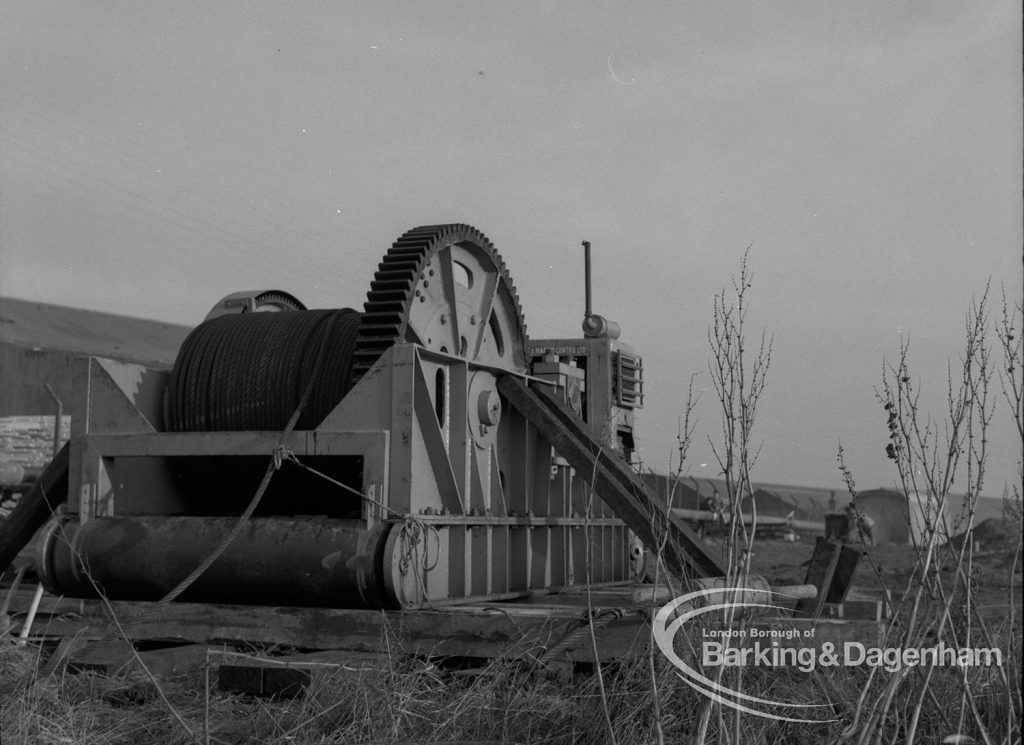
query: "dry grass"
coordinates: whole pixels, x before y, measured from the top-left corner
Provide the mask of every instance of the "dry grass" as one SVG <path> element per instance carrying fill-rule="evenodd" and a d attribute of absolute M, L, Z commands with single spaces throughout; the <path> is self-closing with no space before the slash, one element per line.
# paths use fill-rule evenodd
<path fill-rule="evenodd" d="M 435 662 L 394 654 L 374 672 L 318 667 L 304 697 L 280 702 L 234 695 L 206 686 L 207 669 L 156 682 L 136 666 L 111 678 L 90 674 L 66 675 L 45 682 L 37 680 L 43 654 L 0 637 L 0 729 L 5 743 L 266 743 L 286 745 L 337 743 L 672 743 L 747 745 L 841 743 L 876 745 L 904 742 L 1019 745 L 1021 738 L 1021 494 L 1017 486 L 1006 499 L 1017 534 L 996 556 L 975 556 L 971 540 L 949 540 L 973 525 L 974 507 L 984 484 L 988 424 L 993 411 L 987 392 L 993 369 L 988 342 L 988 319 L 984 298 L 969 314 L 960 377 L 950 374 L 948 419 L 939 423 L 918 409 L 918 397 L 903 345 L 897 364 L 887 367 L 879 400 L 888 414 L 889 450 L 907 497 L 921 495 L 940 508 L 926 515 L 922 534 L 904 567 L 884 566 L 885 551 L 868 553 L 865 571 L 895 598 L 895 614 L 884 647 L 920 648 L 937 644 L 1001 649 L 1002 668 L 910 667 L 894 672 L 864 667 L 818 669 L 810 673 L 794 668 L 720 668 L 722 684 L 771 700 L 819 706 L 820 723 L 795 723 L 739 714 L 696 693 L 661 657 L 641 655 L 594 672 L 556 674 L 532 661 L 496 660 L 479 670 L 448 670 Z M 749 470 L 757 453 L 749 434 L 771 353 L 765 335 L 748 371 L 743 351 L 744 294 L 749 285 L 744 258 L 735 307 L 716 297 L 715 324 L 709 335 L 715 362 L 710 368 L 723 409 L 723 446 L 716 450 L 734 508 L 750 486 Z M 997 336 L 1003 356 L 1000 384 L 1024 444 L 1024 348 L 1021 343 L 1022 307 L 1005 303 Z M 729 569 L 745 575 L 761 548 L 733 530 L 728 541 Z M 968 496 L 966 512 L 953 526 L 941 515 L 956 473 Z M 1010 612 L 991 616 L 992 584 Z M 691 430 L 688 423 L 681 432 L 679 474 Z M 852 496 L 855 492 L 852 475 L 842 466 Z"/>
<path fill-rule="evenodd" d="M 646 658 L 640 657 L 604 667 L 604 699 L 612 729 L 607 729 L 598 679 L 590 670 L 557 675 L 535 664 L 500 659 L 476 670 L 450 670 L 426 660 L 397 656 L 378 670 L 361 672 L 329 667 L 316 668 L 306 696 L 278 701 L 228 694 L 213 685 L 207 696 L 202 668 L 159 682 L 163 693 L 189 731 L 176 721 L 143 673 L 130 669 L 110 678 L 90 673 L 66 674 L 45 683 L 35 681 L 42 655 L 35 648 L 7 642 L 0 650 L 0 723 L 5 743 L 276 743 L 292 745 L 319 743 L 525 743 L 551 745 L 566 743 L 659 742 L 659 728 L 664 742 L 688 742 L 696 729 L 704 699 L 681 680 L 672 666 L 658 663 L 653 687 Z M 791 743 L 855 742 L 862 728 L 857 722 L 860 693 L 876 693 L 891 683 L 890 675 L 870 677 L 865 668 L 819 670 L 810 675 L 791 668 L 743 670 L 742 690 L 778 700 L 809 704 L 831 704 L 818 715 L 833 720 L 809 725 L 745 716 L 736 723 L 730 710 L 717 713 L 709 721 L 706 742 Z M 956 668 L 942 668 L 933 673 L 917 727 L 917 742 L 940 742 L 953 731 L 983 743 L 981 731 L 970 722 L 949 722 L 949 704 L 963 695 L 964 685 Z M 993 670 L 974 670 L 970 686 L 989 742 L 1019 742 L 1019 726 L 1011 728 L 1004 681 Z M 898 696 L 877 731 L 881 742 L 899 742 L 914 712 L 914 696 Z M 993 629 L 994 634 L 1008 633 L 1018 668 L 1020 663 L 1020 630 Z M 913 691 L 922 671 L 908 675 L 906 688 Z M 736 685 L 735 670 L 728 670 L 723 682 Z"/>
<path fill-rule="evenodd" d="M 316 673 L 305 697 L 277 702 L 212 691 L 209 702 L 209 741 L 224 743 L 336 743 L 491 742 L 544 744 L 611 741 L 603 717 L 597 678 L 590 673 L 561 678 L 511 662 L 495 662 L 473 673 L 447 672 L 421 661 L 398 660 L 375 675 L 357 676 L 348 671 L 324 669 Z M 137 695 L 131 703 L 124 703 L 124 691 L 134 686 L 146 689 L 138 676 L 130 674 L 109 678 L 91 674 L 66 675 L 46 685 L 33 684 L 38 657 L 32 649 L 7 644 L 0 655 L 4 671 L 0 715 L 5 741 L 29 743 L 184 743 L 203 740 L 205 702 L 202 671 L 162 683 L 165 693 L 194 734 L 192 738 L 177 725 L 156 695 Z M 646 662 L 638 661 L 606 670 L 604 693 L 617 742 L 652 742 L 653 712 Z M 699 703 L 697 695 L 664 666 L 658 673 L 663 727 L 667 741 L 677 741 L 690 733 Z M 788 742 L 818 742 L 828 728 L 801 740 L 780 729 L 772 735 Z M 792 691 L 800 690 L 799 681 L 793 680 Z"/>

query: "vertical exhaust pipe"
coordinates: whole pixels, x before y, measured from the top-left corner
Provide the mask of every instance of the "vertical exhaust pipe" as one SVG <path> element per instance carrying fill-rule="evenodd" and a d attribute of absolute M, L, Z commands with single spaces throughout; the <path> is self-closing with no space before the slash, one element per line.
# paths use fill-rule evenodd
<path fill-rule="evenodd" d="M 618 339 L 620 332 L 619 325 L 601 316 L 594 314 L 592 308 L 592 281 L 591 258 L 591 243 L 585 240 L 581 243 L 584 249 L 585 293 L 585 316 L 582 326 L 584 336 L 588 338 L 599 338 L 604 337 L 612 339 Z"/>
<path fill-rule="evenodd" d="M 585 271 L 585 307 L 584 328 L 586 328 L 586 321 L 593 315 L 592 310 L 592 291 L 591 258 L 591 243 L 585 240 L 581 242 L 584 249 Z"/>

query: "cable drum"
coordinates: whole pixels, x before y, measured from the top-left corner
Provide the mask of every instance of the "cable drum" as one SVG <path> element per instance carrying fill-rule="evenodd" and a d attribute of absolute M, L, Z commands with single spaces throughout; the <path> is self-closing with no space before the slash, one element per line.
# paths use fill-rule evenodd
<path fill-rule="evenodd" d="M 325 355 L 308 401 L 295 429 L 314 429 L 351 388 L 351 369 L 360 314 L 351 309 L 293 311 L 281 313 L 245 313 L 220 316 L 202 323 L 187 336 L 175 362 L 168 390 L 167 431 L 282 431 L 298 406 L 312 376 L 320 350 L 326 345 Z"/>

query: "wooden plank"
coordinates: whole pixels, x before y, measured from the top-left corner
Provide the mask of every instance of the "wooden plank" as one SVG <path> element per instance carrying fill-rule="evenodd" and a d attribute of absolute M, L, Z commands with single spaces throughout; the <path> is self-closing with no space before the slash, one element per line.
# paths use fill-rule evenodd
<path fill-rule="evenodd" d="M 112 602 L 111 606 L 128 638 L 136 640 L 185 641 L 197 643 L 253 643 L 282 644 L 311 649 L 333 649 L 380 653 L 397 648 L 403 652 L 439 656 L 496 657 L 555 636 L 562 627 L 579 624 L 587 612 L 582 607 L 522 607 L 506 604 L 428 611 L 391 611 L 233 606 L 174 603 L 149 616 L 150 603 Z M 110 638 L 116 631 L 106 622 L 102 603 L 97 600 L 79 600 L 82 620 L 53 619 L 37 624 L 36 636 L 51 638 L 82 634 L 95 638 Z M 613 649 L 626 648 L 617 638 L 647 627 L 642 612 L 627 611 L 617 631 L 602 632 L 615 640 Z M 588 645 L 573 648 L 572 657 L 586 660 L 593 657 Z"/>
<path fill-rule="evenodd" d="M 389 666 L 389 656 L 415 654 L 433 657 L 519 658 L 553 663 L 611 661 L 643 653 L 649 643 L 649 610 L 595 607 L 593 619 L 597 648 L 595 656 L 585 607 L 492 605 L 437 611 L 388 612 L 327 609 L 220 606 L 175 603 L 152 616 L 146 615 L 152 604 L 116 602 L 111 604 L 128 638 L 136 640 L 192 641 L 194 646 L 139 653 L 158 675 L 174 673 L 183 664 L 245 665 L 261 667 L 283 665 L 311 670 L 325 663 L 338 664 L 356 676 L 373 675 Z M 800 631 L 798 635 L 815 643 L 853 641 L 876 646 L 884 637 L 886 622 L 873 619 L 801 618 L 760 617 L 746 626 Z M 111 640 L 118 632 L 105 622 L 100 601 L 84 601 L 85 618 L 78 620 L 50 619 L 46 633 L 62 636 L 62 654 L 49 669 L 56 670 L 69 655 L 90 665 L 90 656 L 76 649 L 88 641 Z M 222 648 L 245 642 L 288 645 L 326 651 L 271 661 L 250 661 Z M 118 663 L 117 643 L 92 658 L 92 664 L 112 666 Z M 121 642 L 120 660 L 128 661 L 127 645 Z M 204 646 L 216 641 L 221 649 Z"/>
<path fill-rule="evenodd" d="M 517 598 L 514 603 L 480 601 L 442 607 L 444 612 L 454 614 L 476 614 L 485 615 L 497 613 L 526 616 L 530 615 L 576 617 L 580 612 L 580 607 L 586 605 L 586 595 L 578 592 L 540 593 L 523 597 L 513 594 Z M 44 595 L 39 605 L 38 614 L 56 616 L 68 614 L 100 619 L 104 618 L 101 601 L 94 599 L 72 598 Z M 604 590 L 596 589 L 592 593 L 593 605 L 608 606 L 628 605 L 629 591 L 614 589 Z M 321 613 L 385 615 L 389 617 L 399 612 L 371 610 L 286 608 L 288 612 L 298 612 L 314 610 Z M 32 591 L 20 590 L 12 597 L 10 610 L 11 614 L 26 613 L 32 601 Z M 126 607 L 147 608 L 152 604 L 140 601 L 117 601 L 111 604 L 119 608 Z M 243 609 L 251 606 L 217 606 L 202 604 L 192 604 L 196 608 L 218 608 L 223 607 Z M 174 603 L 171 608 L 187 605 L 182 603 Z M 535 606 L 545 606 L 541 610 Z M 258 606 L 265 609 L 271 606 Z"/>
<path fill-rule="evenodd" d="M 338 674 L 359 682 L 377 678 L 382 672 L 391 668 L 392 660 L 383 653 L 367 653 L 333 650 L 328 650 L 267 658 L 228 652 L 210 655 L 208 659 L 217 669 L 218 685 L 224 690 L 247 695 L 275 698 L 293 698 L 303 694 L 308 687 L 314 673 L 320 669 L 327 669 L 336 681 Z"/>
<path fill-rule="evenodd" d="M 834 573 L 840 558 L 841 548 L 837 543 L 819 537 L 808 568 L 805 584 L 812 584 L 819 589 L 816 597 L 809 599 L 801 599 L 797 602 L 794 612 L 795 617 L 805 617 L 818 618 L 821 614 L 829 593 Z"/>
<path fill-rule="evenodd" d="M 262 666 L 272 665 L 277 666 L 289 666 L 313 668 L 320 667 L 365 671 L 379 671 L 390 666 L 391 660 L 386 652 L 359 652 L 348 650 L 322 650 L 290 654 L 278 657 L 268 658 L 224 650 L 211 650 L 209 657 L 211 664 L 229 663 L 239 665 Z"/>
<path fill-rule="evenodd" d="M 70 619 L 47 616 L 41 619 L 37 617 L 32 627 L 28 640 L 33 641 L 41 641 L 59 639 L 68 636 L 90 633 L 92 638 L 101 638 L 106 635 L 106 631 L 91 632 L 91 629 L 97 624 L 83 619 Z M 11 633 L 18 633 L 23 625 L 25 619 L 15 617 L 11 627 Z"/>
<path fill-rule="evenodd" d="M 88 637 L 80 635 L 66 636 L 61 639 L 57 647 L 38 674 L 38 678 L 44 680 L 57 673 L 63 671 L 70 655 L 74 652 L 84 647 L 89 641 Z"/>
<path fill-rule="evenodd" d="M 123 639 L 94 641 L 71 653 L 67 662 L 68 672 L 92 671 L 107 675 L 113 675 L 124 669 L 137 666 L 140 661 L 150 673 L 158 678 L 163 678 L 203 667 L 206 663 L 208 650 L 223 648 L 200 644 L 192 644 L 133 652 L 131 643 Z"/>
<path fill-rule="evenodd" d="M 45 594 L 40 602 L 38 610 L 39 615 L 81 614 L 85 612 L 85 600 Z M 27 612 L 32 600 L 33 591 L 20 589 L 12 594 L 8 610 L 12 614 L 23 613 Z"/>
<path fill-rule="evenodd" d="M 553 596 L 538 595 L 525 598 L 516 603 L 535 608 L 542 608 L 547 612 L 556 612 L 567 607 L 580 608 L 586 607 L 589 603 L 593 607 L 628 607 L 634 605 L 631 591 L 603 592 L 595 590 L 589 597 L 585 594 L 569 594 Z"/>
<path fill-rule="evenodd" d="M 66 443 L 56 455 L 45 467 L 40 477 L 26 494 L 22 495 L 17 505 L 5 519 L 0 521 L 0 575 L 4 572 L 35 533 L 50 517 L 56 507 L 67 500 L 70 446 Z"/>
<path fill-rule="evenodd" d="M 69 653 L 66 667 L 69 672 L 97 672 L 108 676 L 116 673 L 127 666 L 133 659 L 131 649 L 133 645 L 122 639 L 114 641 L 106 640 L 95 640 Z"/>
<path fill-rule="evenodd" d="M 838 557 L 826 598 L 826 602 L 833 603 L 843 603 L 847 598 L 852 586 L 852 580 L 862 554 L 861 548 L 844 544 L 840 549 Z"/>

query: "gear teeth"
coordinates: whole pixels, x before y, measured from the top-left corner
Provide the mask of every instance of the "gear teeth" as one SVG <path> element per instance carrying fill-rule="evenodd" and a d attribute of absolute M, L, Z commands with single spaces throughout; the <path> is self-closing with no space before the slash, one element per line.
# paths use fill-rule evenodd
<path fill-rule="evenodd" d="M 384 256 L 370 286 L 356 338 L 352 369 L 353 385 L 368 371 L 386 349 L 403 339 L 407 326 L 409 310 L 417 280 L 426 263 L 440 250 L 453 243 L 469 241 L 483 248 L 491 257 L 511 297 L 525 343 L 526 339 L 526 327 L 519 298 L 504 262 L 492 244 L 483 233 L 466 224 L 439 224 L 413 228 L 398 238 Z"/>
<path fill-rule="evenodd" d="M 275 290 L 270 290 L 256 295 L 255 302 L 257 307 L 263 305 L 274 304 L 283 309 L 292 310 L 306 310 L 305 306 L 298 300 L 287 293 Z"/>

